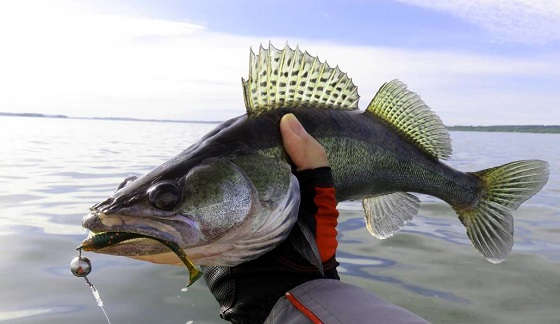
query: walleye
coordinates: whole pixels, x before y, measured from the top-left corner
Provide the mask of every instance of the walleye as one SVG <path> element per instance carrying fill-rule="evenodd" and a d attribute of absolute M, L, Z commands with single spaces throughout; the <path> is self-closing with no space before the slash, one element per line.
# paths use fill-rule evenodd
<path fill-rule="evenodd" d="M 358 91 L 351 79 L 337 67 L 333 68 L 308 54 L 287 47 L 280 51 L 270 45 L 269 49 L 260 48 L 257 56 L 251 50 L 248 80 L 242 80 L 246 114 L 223 123 L 180 154 L 140 178 L 127 178 L 109 198 L 93 206 L 82 224 L 94 234 L 87 246 L 95 252 L 126 256 L 158 263 L 179 264 L 184 253 L 195 263 L 202 265 L 234 265 L 260 257 L 286 239 L 293 228 L 300 229 L 300 238 L 292 243 L 315 265 L 316 247 L 312 236 L 297 220 L 299 201 L 299 188 L 297 180 L 291 173 L 290 161 L 283 149 L 279 129 L 280 118 L 287 113 L 294 113 L 307 131 L 325 147 L 334 177 L 337 201 L 362 199 L 367 230 L 378 239 L 389 238 L 417 214 L 420 200 L 411 193 L 427 194 L 441 199 L 451 205 L 458 215 L 474 247 L 491 263 L 502 262 L 512 248 L 514 230 L 512 212 L 542 188 L 548 179 L 548 163 L 537 160 L 518 161 L 476 172 L 460 172 L 441 162 L 451 155 L 450 137 L 443 123 L 416 94 L 399 81 L 393 80 L 383 85 L 363 112 L 358 110 Z M 98 246 L 90 244 L 95 237 L 107 232 L 137 234 Z M 174 254 L 158 241 L 183 250 Z"/>

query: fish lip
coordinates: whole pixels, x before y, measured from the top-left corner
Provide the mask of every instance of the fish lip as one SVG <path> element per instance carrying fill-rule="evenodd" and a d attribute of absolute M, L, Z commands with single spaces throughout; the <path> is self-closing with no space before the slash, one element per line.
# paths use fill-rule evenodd
<path fill-rule="evenodd" d="M 125 214 L 107 214 L 100 210 L 94 209 L 84 216 L 82 220 L 82 226 L 90 231 L 93 235 L 105 232 L 116 232 L 137 234 L 153 238 L 157 239 L 171 242 L 184 249 L 206 243 L 204 236 L 200 231 L 199 224 L 184 216 L 179 214 L 175 215 L 178 218 L 160 217 L 133 216 Z M 134 252 L 137 255 L 142 255 L 153 254 L 153 251 L 144 251 L 140 248 L 135 249 L 131 247 L 127 247 L 130 253 Z M 110 246 L 115 247 L 119 244 L 128 244 L 128 240 Z M 103 249 L 91 250 L 105 253 Z M 115 253 L 118 255 L 128 255 L 124 254 Z M 90 236 L 83 241 L 90 239 Z M 176 221 L 179 217 L 181 221 Z M 142 222 L 143 219 L 146 223 Z"/>
<path fill-rule="evenodd" d="M 94 235 L 88 235 L 88 237 L 82 241 L 82 244 L 93 236 L 107 232 L 113 232 L 137 234 L 153 238 L 161 239 L 172 242 L 180 246 L 184 246 L 184 242 L 179 238 L 171 234 L 151 226 L 139 226 L 123 224 L 112 225 L 110 226 L 102 223 L 102 217 L 109 217 L 117 219 L 121 215 L 111 215 L 105 214 L 97 210 L 93 210 L 82 219 L 82 226 L 90 231 Z M 126 241 L 113 244 L 112 246 L 126 242 Z M 99 249 L 94 249 L 90 251 L 95 251 Z"/>
<path fill-rule="evenodd" d="M 158 240 L 164 240 L 172 242 L 176 244 L 179 244 L 176 239 L 169 235 L 163 232 L 158 231 L 158 235 L 155 235 L 153 232 L 148 231 L 134 230 L 135 231 L 129 230 L 125 230 L 117 228 L 113 228 L 109 231 L 99 231 L 95 232 L 91 230 L 87 238 L 84 239 L 76 249 L 81 249 L 84 243 L 94 237 L 100 235 L 107 233 L 118 233 L 137 234 L 139 237 L 130 238 L 129 240 L 135 239 L 144 238 Z M 100 248 L 88 248 L 88 250 L 93 251 L 98 250 L 115 245 L 128 241 L 122 241 L 109 245 L 104 246 L 106 247 Z M 159 234 L 164 234 L 160 236 Z"/>

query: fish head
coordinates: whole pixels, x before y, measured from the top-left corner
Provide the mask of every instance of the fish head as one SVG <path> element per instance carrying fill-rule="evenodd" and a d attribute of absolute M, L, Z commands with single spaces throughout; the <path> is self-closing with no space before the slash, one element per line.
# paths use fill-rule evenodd
<path fill-rule="evenodd" d="M 262 182 L 256 186 L 246 172 L 228 158 L 204 160 L 182 173 L 166 164 L 139 178 L 126 178 L 109 198 L 93 206 L 83 220 L 81 225 L 90 230 L 90 238 L 107 232 L 134 233 L 140 237 L 93 249 L 95 252 L 129 257 L 161 264 L 180 264 L 181 260 L 160 241 L 171 242 L 185 251 L 192 262 L 207 265 L 234 265 L 253 258 L 272 248 L 288 234 L 297 217 L 297 210 L 299 202 L 299 188 L 295 179 L 287 178 L 291 185 L 281 189 L 278 183 L 271 183 L 266 192 L 259 194 L 257 186 L 262 187 Z"/>

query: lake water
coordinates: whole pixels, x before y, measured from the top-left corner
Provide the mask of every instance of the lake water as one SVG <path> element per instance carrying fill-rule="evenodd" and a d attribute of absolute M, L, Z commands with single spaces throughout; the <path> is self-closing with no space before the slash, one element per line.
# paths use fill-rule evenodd
<path fill-rule="evenodd" d="M 495 265 L 486 262 L 469 243 L 462 226 L 451 209 L 441 201 L 425 196 L 418 217 L 400 233 L 391 239 L 379 241 L 370 236 L 365 229 L 359 202 L 340 204 L 338 260 L 343 281 L 361 286 L 436 323 L 560 323 L 560 147 L 560 135 L 543 134 L 452 132 L 454 152 L 450 165 L 465 171 L 479 170 L 515 160 L 535 158 L 550 161 L 552 177 L 542 191 L 523 205 L 515 214 L 515 244 L 511 254 L 503 264 Z M 87 235 L 80 225 L 81 219 L 91 205 L 106 197 L 126 176 L 143 174 L 184 149 L 216 125 L 201 124 L 0 117 L 0 323 L 103 323 L 104 317 L 82 279 L 75 278 L 69 271 L 69 262 L 76 254 L 74 248 Z M 124 258 L 87 253 L 93 264 L 93 270 L 89 277 L 98 288 L 113 323 L 219 323 L 217 304 L 201 280 L 185 292 L 180 290 L 186 278 L 186 270 L 178 267 L 151 264 Z"/>

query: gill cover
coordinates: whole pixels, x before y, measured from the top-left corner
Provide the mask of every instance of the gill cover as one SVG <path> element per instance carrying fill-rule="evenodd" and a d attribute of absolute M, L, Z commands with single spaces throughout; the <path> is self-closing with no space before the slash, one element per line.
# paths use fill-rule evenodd
<path fill-rule="evenodd" d="M 297 179 L 291 173 L 290 165 L 284 162 L 255 153 L 230 160 L 225 159 L 213 161 L 194 168 L 185 178 L 184 201 L 181 212 L 198 224 L 204 243 L 188 249 L 188 254 L 196 258 L 200 265 L 221 265 L 232 266 L 254 259 L 271 250 L 287 238 L 297 219 L 299 204 L 299 185 Z"/>

